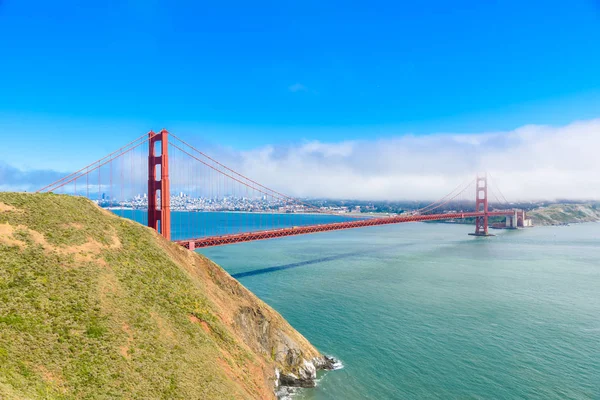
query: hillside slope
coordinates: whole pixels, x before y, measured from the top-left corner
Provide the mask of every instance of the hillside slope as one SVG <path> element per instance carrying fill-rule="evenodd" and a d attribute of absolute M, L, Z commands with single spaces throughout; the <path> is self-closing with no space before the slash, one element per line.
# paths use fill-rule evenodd
<path fill-rule="evenodd" d="M 569 223 L 594 222 L 600 221 L 600 204 L 554 204 L 549 206 L 536 209 L 528 212 L 527 214 L 533 221 L 534 225 L 542 226 L 545 225 L 557 225 Z"/>
<path fill-rule="evenodd" d="M 277 370 L 282 371 L 288 382 L 304 385 L 313 384 L 314 366 L 327 367 L 329 362 L 279 315 L 208 259 L 166 241 L 152 230 L 103 210 L 84 198 L 45 194 L 0 193 L 0 399 L 44 398 L 77 399 L 105 398 L 222 399 L 273 398 Z"/>

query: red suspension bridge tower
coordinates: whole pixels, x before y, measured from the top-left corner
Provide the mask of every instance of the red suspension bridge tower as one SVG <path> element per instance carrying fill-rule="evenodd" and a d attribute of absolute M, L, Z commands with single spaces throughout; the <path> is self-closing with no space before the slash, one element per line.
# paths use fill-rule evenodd
<path fill-rule="evenodd" d="M 150 131 L 149 135 L 148 178 L 148 226 L 154 229 L 169 241 L 171 238 L 170 203 L 170 191 L 168 153 L 168 131 L 164 129 L 157 133 Z M 160 167 L 160 179 L 157 181 L 157 167 Z M 157 143 L 160 143 L 160 154 L 156 153 Z M 158 194 L 160 191 L 160 208 L 158 208 Z"/>
<path fill-rule="evenodd" d="M 475 233 L 470 235 L 479 236 L 493 236 L 488 233 L 488 219 L 489 215 L 488 206 L 488 195 L 487 174 L 477 176 L 475 184 L 476 188 L 476 198 L 475 213 L 483 213 L 483 216 L 476 217 L 476 226 Z"/>

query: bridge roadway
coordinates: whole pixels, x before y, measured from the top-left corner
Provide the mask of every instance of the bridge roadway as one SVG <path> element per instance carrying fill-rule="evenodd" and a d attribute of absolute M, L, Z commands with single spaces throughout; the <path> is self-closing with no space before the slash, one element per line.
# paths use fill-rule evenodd
<path fill-rule="evenodd" d="M 362 220 L 323 224 L 300 226 L 270 230 L 266 230 L 218 236 L 213 236 L 194 239 L 180 240 L 174 241 L 177 243 L 191 250 L 202 248 L 260 240 L 323 232 L 358 228 L 363 227 L 412 222 L 418 222 L 468 218 L 481 217 L 485 216 L 484 212 L 456 212 L 452 213 L 423 215 L 402 215 L 393 217 L 369 218 Z M 490 211 L 487 213 L 488 217 L 513 215 L 515 210 L 507 210 L 503 211 Z"/>

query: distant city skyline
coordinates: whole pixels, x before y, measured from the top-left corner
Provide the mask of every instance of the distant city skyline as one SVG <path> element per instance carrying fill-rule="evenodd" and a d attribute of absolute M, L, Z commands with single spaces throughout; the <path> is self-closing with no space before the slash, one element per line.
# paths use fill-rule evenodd
<path fill-rule="evenodd" d="M 302 204 L 298 202 L 288 201 L 265 195 L 250 197 L 229 195 L 225 194 L 218 196 L 193 196 L 182 192 L 170 196 L 170 211 L 231 211 L 254 212 L 281 212 L 286 213 L 319 212 L 338 213 L 361 212 L 361 206 L 346 206 L 311 204 Z M 106 208 L 119 208 L 147 210 L 148 205 L 148 198 L 147 193 L 141 193 L 131 197 L 112 197 L 103 191 L 101 194 L 92 194 L 88 197 L 97 204 Z M 362 207 L 368 211 L 373 207 Z M 160 194 L 156 197 L 160 199 Z M 84 194 L 74 193 L 80 195 Z"/>

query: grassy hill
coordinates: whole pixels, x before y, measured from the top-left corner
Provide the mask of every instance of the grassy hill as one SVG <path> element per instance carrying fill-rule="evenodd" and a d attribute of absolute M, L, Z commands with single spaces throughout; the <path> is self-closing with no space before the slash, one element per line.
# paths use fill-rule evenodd
<path fill-rule="evenodd" d="M 600 220 L 600 203 L 591 203 L 589 204 L 555 204 L 545 207 L 541 207 L 528 212 L 527 215 L 532 218 L 534 225 L 542 226 L 543 225 L 556 225 L 568 223 L 595 222 Z"/>
<path fill-rule="evenodd" d="M 302 384 L 310 384 L 316 366 L 323 366 L 326 360 L 276 312 L 257 298 L 210 260 L 166 241 L 152 230 L 103 210 L 84 198 L 45 194 L 0 193 L 0 399 L 44 398 L 61 399 L 122 398 L 135 399 L 216 399 L 275 398 L 273 390 L 277 369 L 289 379 L 299 377 Z"/>

